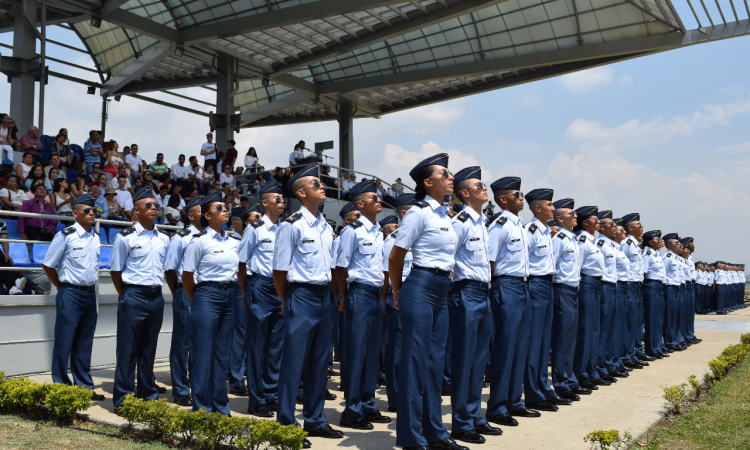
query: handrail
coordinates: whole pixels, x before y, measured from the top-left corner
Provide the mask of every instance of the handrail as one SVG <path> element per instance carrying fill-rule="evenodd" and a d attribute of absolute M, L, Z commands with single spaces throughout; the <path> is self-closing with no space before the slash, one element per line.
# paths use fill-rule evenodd
<path fill-rule="evenodd" d="M 64 216 L 33 213 L 1 210 L 0 215 L 14 216 L 21 217 L 43 218 L 64 221 L 75 221 L 75 218 L 71 216 Z M 99 218 L 95 218 L 95 223 L 118 225 L 122 225 L 129 222 Z M 155 227 L 178 231 L 183 228 L 173 225 L 155 224 Z"/>

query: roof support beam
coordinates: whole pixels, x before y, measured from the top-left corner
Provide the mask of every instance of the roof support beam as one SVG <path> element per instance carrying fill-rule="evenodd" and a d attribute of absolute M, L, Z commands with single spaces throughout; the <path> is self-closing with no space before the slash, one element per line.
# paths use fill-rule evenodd
<path fill-rule="evenodd" d="M 118 92 L 118 90 L 137 78 L 155 65 L 162 61 L 165 57 L 171 53 L 171 46 L 169 43 L 161 42 L 154 46 L 145 54 L 126 67 L 116 75 L 104 83 L 101 93 L 102 96 L 111 96 Z"/>
<path fill-rule="evenodd" d="M 310 99 L 308 94 L 300 92 L 295 93 L 291 94 L 253 110 L 240 116 L 240 127 L 244 127 L 252 123 L 271 115 L 277 114 L 279 112 L 292 107 Z"/>
<path fill-rule="evenodd" d="M 155 92 L 164 90 L 185 88 L 201 86 L 214 85 L 216 84 L 218 78 L 213 77 L 211 78 L 188 78 L 172 80 L 167 80 L 143 82 L 130 82 L 118 90 L 118 94 L 125 95 L 134 93 Z"/>
<path fill-rule="evenodd" d="M 180 41 L 180 32 L 177 30 L 164 25 L 159 24 L 153 21 L 127 11 L 120 9 L 115 9 L 108 14 L 105 20 L 109 22 L 139 33 L 143 34 L 163 42 L 176 43 Z"/>
<path fill-rule="evenodd" d="M 101 10 L 99 11 L 103 18 L 105 17 L 115 10 L 118 9 L 129 0 L 103 0 L 103 4 Z"/>

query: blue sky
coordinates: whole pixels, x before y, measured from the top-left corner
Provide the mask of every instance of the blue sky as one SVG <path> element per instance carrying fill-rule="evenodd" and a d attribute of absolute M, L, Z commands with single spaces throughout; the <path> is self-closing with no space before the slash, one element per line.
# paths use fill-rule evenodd
<path fill-rule="evenodd" d="M 509 175 L 522 176 L 524 192 L 540 186 L 555 189 L 555 198 L 574 197 L 578 206 L 587 204 L 613 210 L 616 216 L 640 211 L 644 227 L 696 237 L 697 259 L 750 263 L 750 243 L 740 232 L 750 221 L 750 63 L 750 37 L 741 37 L 654 55 L 578 73 L 387 115 L 380 119 L 355 120 L 355 169 L 376 174 L 391 183 L 398 175 L 407 180 L 410 167 L 422 158 L 444 150 L 451 154 L 450 170 L 456 171 L 468 165 L 482 165 L 485 182 Z M 179 153 L 197 154 L 206 131 L 208 119 L 125 97 L 111 104 L 107 135 L 123 145 L 138 142 L 142 156 L 149 160 L 160 150 L 172 164 Z M 67 126 L 74 142 L 84 143 L 88 129 L 99 128 L 101 104 L 100 97 L 87 95 L 85 87 L 51 77 L 47 92 L 46 133 Z M 338 139 L 337 122 L 244 130 L 235 137 L 241 150 L 255 145 L 264 166 L 283 165 L 297 139 L 313 142 Z M 52 45 L 47 50 L 66 60 L 93 67 L 87 56 Z M 50 38 L 78 45 L 76 36 L 64 29 L 50 28 Z M 93 74 L 52 63 L 50 69 L 93 80 Z M 211 91 L 197 88 L 182 90 L 184 94 L 214 102 Z M 0 110 L 8 110 L 10 85 L 0 88 Z M 11 44 L 11 33 L 0 35 L 0 42 Z M 171 102 L 178 99 L 162 94 L 148 94 Z M 196 109 L 204 109 L 196 103 L 179 102 Z"/>

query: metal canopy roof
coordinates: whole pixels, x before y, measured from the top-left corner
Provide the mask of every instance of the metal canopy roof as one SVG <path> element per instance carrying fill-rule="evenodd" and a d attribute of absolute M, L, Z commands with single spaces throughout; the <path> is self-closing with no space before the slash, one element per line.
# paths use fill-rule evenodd
<path fill-rule="evenodd" d="M 750 34 L 748 1 L 723 0 L 726 15 L 718 0 L 712 16 L 703 0 L 697 13 L 690 0 L 685 0 L 700 28 L 687 31 L 671 0 L 311 0 L 47 0 L 54 12 L 71 14 L 70 22 L 97 66 L 103 84 L 102 95 L 120 95 L 217 83 L 216 57 L 221 54 L 236 58 L 240 80 L 234 99 L 244 127 L 335 119 L 338 102 L 355 103 L 355 117 L 368 117 L 553 76 L 698 43 Z M 101 27 L 93 27 L 88 19 L 101 16 Z"/>

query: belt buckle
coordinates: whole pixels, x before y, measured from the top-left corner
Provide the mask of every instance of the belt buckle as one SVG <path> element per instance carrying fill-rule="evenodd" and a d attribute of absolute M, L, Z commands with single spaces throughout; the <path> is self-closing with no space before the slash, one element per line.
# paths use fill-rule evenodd
<path fill-rule="evenodd" d="M 151 286 L 150 289 L 150 291 L 152 294 L 157 292 L 158 288 L 158 286 Z"/>
<path fill-rule="evenodd" d="M 232 281 L 224 281 L 226 282 L 222 283 L 222 287 L 225 289 L 227 289 L 231 288 Z"/>
<path fill-rule="evenodd" d="M 447 276 L 445 276 L 449 279 L 452 279 L 453 271 L 448 271 Z"/>

